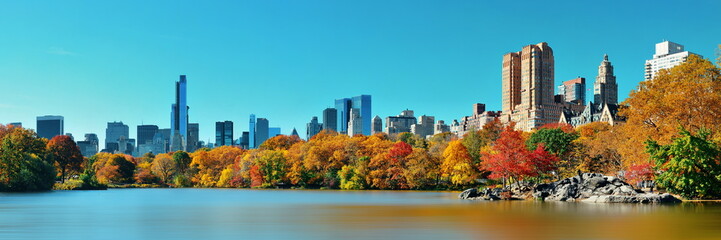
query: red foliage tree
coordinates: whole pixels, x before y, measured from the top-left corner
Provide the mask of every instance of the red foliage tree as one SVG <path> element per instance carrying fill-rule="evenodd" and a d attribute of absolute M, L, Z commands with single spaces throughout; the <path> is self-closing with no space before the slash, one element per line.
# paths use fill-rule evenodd
<path fill-rule="evenodd" d="M 67 135 L 59 135 L 54 137 L 47 143 L 46 147 L 49 160 L 53 161 L 61 177 L 61 181 L 64 182 L 65 178 L 67 172 L 80 172 L 83 161 L 83 157 L 75 142 Z"/>
<path fill-rule="evenodd" d="M 496 141 L 492 148 L 492 152 L 484 152 L 482 158 L 483 159 L 481 167 L 490 172 L 489 178 L 494 179 L 510 179 L 521 180 L 527 177 L 531 177 L 554 170 L 555 162 L 560 161 L 556 156 L 547 152 L 541 144 L 536 150 L 531 151 L 526 148 L 525 141 L 521 131 L 517 131 L 508 126 Z"/>

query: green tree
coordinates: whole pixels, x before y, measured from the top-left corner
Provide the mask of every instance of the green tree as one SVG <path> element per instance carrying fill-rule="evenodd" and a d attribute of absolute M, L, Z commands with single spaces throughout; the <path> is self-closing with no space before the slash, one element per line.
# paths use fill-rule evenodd
<path fill-rule="evenodd" d="M 46 141 L 38 137 L 33 131 L 21 128 L 10 128 L 0 140 L 0 191 L 35 191 L 50 190 L 55 182 L 56 173 L 54 168 L 51 163 L 41 158 L 45 153 Z"/>
<path fill-rule="evenodd" d="M 571 132 L 565 132 L 560 128 L 542 128 L 531 134 L 529 138 L 526 143 L 529 150 L 535 150 L 539 144 L 543 144 L 546 151 L 560 157 L 571 151 L 573 147 L 571 143 L 579 137 L 577 133 Z"/>
<path fill-rule="evenodd" d="M 721 197 L 721 149 L 718 144 L 709 139 L 710 131 L 701 128 L 695 135 L 685 129 L 681 129 L 680 133 L 680 137 L 674 138 L 672 143 L 668 145 L 661 145 L 656 142 L 650 140 L 646 142 L 648 152 L 660 172 L 656 178 L 657 182 L 660 186 L 665 187 L 668 192 L 679 194 L 686 198 L 699 198 L 704 199 Z"/>
<path fill-rule="evenodd" d="M 178 173 L 185 174 L 188 169 L 192 159 L 187 152 L 183 151 L 175 151 L 177 152 L 173 153 L 172 158 L 176 165 L 176 169 Z"/>

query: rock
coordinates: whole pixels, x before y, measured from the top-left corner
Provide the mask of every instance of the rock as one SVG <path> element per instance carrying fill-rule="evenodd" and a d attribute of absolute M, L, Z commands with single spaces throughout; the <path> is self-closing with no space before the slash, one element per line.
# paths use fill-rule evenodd
<path fill-rule="evenodd" d="M 588 187 L 595 188 L 593 189 L 605 186 L 608 182 L 607 180 L 602 177 L 594 177 L 587 180 Z"/>
<path fill-rule="evenodd" d="M 678 199 L 669 194 L 665 193 L 666 194 L 649 194 L 627 195 L 611 195 L 593 196 L 583 200 L 580 202 L 589 203 L 635 203 L 650 204 L 673 203 L 678 203 L 682 201 Z"/>
<path fill-rule="evenodd" d="M 631 185 L 618 178 L 595 173 L 584 173 L 576 176 L 567 178 L 548 184 L 540 184 L 535 187 L 531 195 L 535 198 L 543 200 L 554 201 L 578 201 L 596 203 L 669 203 L 681 201 L 670 195 L 665 195 L 638 193 Z"/>
<path fill-rule="evenodd" d="M 459 194 L 459 198 L 462 199 L 466 199 L 475 198 L 479 196 L 480 196 L 477 189 L 475 188 L 471 188 L 465 190 Z"/>

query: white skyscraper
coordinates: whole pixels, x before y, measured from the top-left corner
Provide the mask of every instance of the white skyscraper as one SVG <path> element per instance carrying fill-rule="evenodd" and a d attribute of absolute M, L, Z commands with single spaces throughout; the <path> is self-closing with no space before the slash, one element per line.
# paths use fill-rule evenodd
<path fill-rule="evenodd" d="M 684 46 L 683 45 L 668 41 L 664 41 L 655 45 L 655 54 L 653 55 L 653 59 L 647 60 L 645 66 L 645 80 L 649 80 L 653 79 L 658 71 L 662 69 L 668 69 L 678 65 L 684 62 L 690 54 L 695 54 L 684 50 Z"/>

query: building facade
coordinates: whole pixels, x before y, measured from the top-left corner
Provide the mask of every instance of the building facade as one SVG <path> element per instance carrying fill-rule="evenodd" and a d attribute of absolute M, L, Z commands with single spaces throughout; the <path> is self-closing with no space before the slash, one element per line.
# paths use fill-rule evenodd
<path fill-rule="evenodd" d="M 171 151 L 186 150 L 188 133 L 188 112 L 189 108 L 187 105 L 187 80 L 185 75 L 180 75 L 179 80 L 176 84 L 175 89 L 175 103 L 171 107 Z"/>
<path fill-rule="evenodd" d="M 259 147 L 262 143 L 269 139 L 269 121 L 265 118 L 258 118 L 256 119 L 255 128 L 255 144 L 256 144 L 255 148 Z"/>
<path fill-rule="evenodd" d="M 308 139 L 308 140 L 317 134 L 323 129 L 323 125 L 321 125 L 318 121 L 318 117 L 314 115 L 309 123 L 307 123 L 306 139 Z"/>
<path fill-rule="evenodd" d="M 127 151 L 127 145 L 121 146 L 119 144 L 120 140 L 123 139 L 125 144 L 127 144 L 129 137 L 129 127 L 121 122 L 107 122 L 105 141 L 105 152 L 113 153 L 122 149 Z"/>
<path fill-rule="evenodd" d="M 251 114 L 249 118 L 249 135 L 248 142 L 249 140 L 249 145 L 248 149 L 254 149 L 257 147 L 256 142 L 256 116 L 253 114 Z"/>
<path fill-rule="evenodd" d="M 605 103 L 614 105 L 618 103 L 618 87 L 614 73 L 614 67 L 608 59 L 608 55 L 604 55 L 604 58 L 598 68 L 598 74 L 595 81 L 594 86 L 594 103 L 599 104 Z"/>
<path fill-rule="evenodd" d="M 391 135 L 406 132 L 411 132 L 411 126 L 417 123 L 417 119 L 414 116 L 414 112 L 411 110 L 403 110 L 400 115 L 394 116 L 390 116 L 386 118 L 386 125 L 385 130 L 386 134 Z"/>
<path fill-rule="evenodd" d="M 530 131 L 546 124 L 557 123 L 563 109 L 563 104 L 558 104 L 554 96 L 554 79 L 555 63 L 553 51 L 547 43 L 543 42 L 538 44 L 525 46 L 521 51 L 504 54 L 502 64 L 502 122 L 516 122 L 516 130 Z"/>
<path fill-rule="evenodd" d="M 200 148 L 203 145 L 200 143 L 199 134 L 199 123 L 189 123 L 188 126 L 188 134 L 186 151 L 191 152 L 193 152 Z"/>
<path fill-rule="evenodd" d="M 337 132 L 345 134 L 349 134 L 348 126 L 351 120 L 351 109 L 356 108 L 356 110 L 360 119 L 360 124 L 361 134 L 368 135 L 372 134 L 371 133 L 372 110 L 371 95 L 361 95 L 350 98 L 336 99 L 335 101 L 337 121 Z"/>
<path fill-rule="evenodd" d="M 416 124 L 411 125 L 411 133 L 412 133 L 421 137 L 421 138 L 425 138 L 434 134 L 435 117 L 423 115 L 416 119 L 418 120 Z"/>
<path fill-rule="evenodd" d="M 47 115 L 45 116 L 38 116 L 36 119 L 37 123 L 36 127 L 38 137 L 46 138 L 47 139 L 51 139 L 56 136 L 64 134 L 64 116 L 59 116 Z"/>
<path fill-rule="evenodd" d="M 150 143 L 154 142 L 153 141 L 154 136 L 155 136 L 159 129 L 157 125 L 138 125 L 137 128 L 137 140 L 138 146 Z"/>
<path fill-rule="evenodd" d="M 222 122 L 216 122 L 215 139 L 215 146 L 232 146 L 233 144 L 234 137 L 233 136 L 233 122 L 231 121 L 226 121 Z"/>
<path fill-rule="evenodd" d="M 382 119 L 377 115 L 373 118 L 372 123 L 371 135 L 372 134 L 381 133 L 383 132 L 383 128 Z"/>
<path fill-rule="evenodd" d="M 680 44 L 668 41 L 664 41 L 655 45 L 655 53 L 652 59 L 647 60 L 645 64 L 645 80 L 647 81 L 653 79 L 658 72 L 663 69 L 668 69 L 678 65 L 685 62 L 689 55 L 695 54 L 684 50 L 684 46 Z"/>
<path fill-rule="evenodd" d="M 563 97 L 563 101 L 578 104 L 584 104 L 586 101 L 586 83 L 585 78 L 580 77 L 573 79 L 564 82 L 558 86 L 559 94 Z"/>
<path fill-rule="evenodd" d="M 338 126 L 337 121 L 338 123 L 338 116 L 337 109 L 333 108 L 326 108 L 323 112 L 323 118 L 322 129 L 324 130 L 328 130 L 337 131 Z"/>

